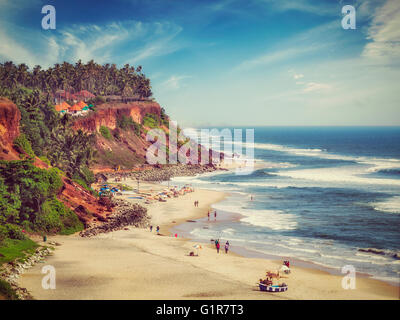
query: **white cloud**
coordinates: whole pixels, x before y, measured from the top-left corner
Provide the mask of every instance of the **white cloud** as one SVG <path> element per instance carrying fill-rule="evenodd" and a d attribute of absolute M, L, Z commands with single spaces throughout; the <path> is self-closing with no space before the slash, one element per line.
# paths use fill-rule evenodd
<path fill-rule="evenodd" d="M 328 84 L 322 83 L 311 82 L 307 83 L 305 88 L 303 90 L 304 93 L 307 93 L 316 91 L 327 90 L 332 89 L 332 86 Z"/>
<path fill-rule="evenodd" d="M 62 60 L 73 62 L 80 60 L 86 62 L 92 59 L 99 63 L 114 62 L 118 64 L 142 62 L 150 57 L 166 55 L 180 49 L 180 45 L 175 38 L 181 32 L 182 28 L 173 24 L 156 22 L 148 23 L 137 21 L 125 21 L 101 25 L 88 24 L 76 25 L 65 28 L 61 27 L 50 33 L 44 33 L 40 31 L 19 28 L 10 23 L 2 23 L 0 31 L 0 60 L 12 60 L 16 63 L 25 63 L 32 67 L 37 64 L 47 67 Z M 35 39 L 35 41 L 28 40 Z"/>
<path fill-rule="evenodd" d="M 294 74 L 293 77 L 296 81 L 297 80 L 302 78 L 305 76 L 302 74 Z"/>
<path fill-rule="evenodd" d="M 396 0 L 388 0 L 382 7 L 378 9 L 372 21 L 372 23 L 368 30 L 368 37 L 366 37 L 372 41 L 364 47 L 362 55 L 365 58 L 369 59 L 370 61 L 384 64 L 397 63 L 400 61 L 400 1 Z"/>
<path fill-rule="evenodd" d="M 168 89 L 177 89 L 181 88 L 182 84 L 181 81 L 184 79 L 191 78 L 191 76 L 183 75 L 177 76 L 179 75 L 172 75 L 170 78 L 165 81 L 164 81 L 163 85 Z"/>

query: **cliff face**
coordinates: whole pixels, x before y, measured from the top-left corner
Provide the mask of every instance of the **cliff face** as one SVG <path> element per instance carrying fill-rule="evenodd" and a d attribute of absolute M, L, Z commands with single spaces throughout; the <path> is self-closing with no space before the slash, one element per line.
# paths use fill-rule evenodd
<path fill-rule="evenodd" d="M 15 160 L 19 159 L 18 153 L 13 147 L 13 142 L 15 138 L 19 136 L 20 132 L 19 127 L 19 122 L 21 118 L 20 112 L 16 105 L 11 101 L 6 98 L 0 97 L 0 160 Z"/>
<path fill-rule="evenodd" d="M 137 166 L 145 163 L 146 150 L 150 143 L 146 139 L 145 133 L 138 135 L 131 129 L 123 130 L 117 127 L 117 120 L 123 116 L 131 117 L 136 123 L 142 123 L 143 117 L 147 114 L 153 114 L 160 118 L 161 108 L 158 103 L 150 101 L 137 101 L 139 102 L 121 103 L 106 103 L 98 106 L 96 112 L 90 112 L 87 116 L 79 117 L 74 120 L 73 127 L 76 131 L 80 129 L 85 132 L 96 133 L 96 140 L 95 147 L 97 154 L 91 168 L 94 172 L 106 171 L 111 168 L 119 167 L 122 169 L 131 169 Z M 112 138 L 108 139 L 102 136 L 99 132 L 101 126 L 107 127 L 112 134 Z"/>
<path fill-rule="evenodd" d="M 64 184 L 58 195 L 58 199 L 62 201 L 65 205 L 74 210 L 82 222 L 86 225 L 91 222 L 104 220 L 106 216 L 112 212 L 112 209 L 110 210 L 100 203 L 94 196 L 77 184 L 64 177 L 63 182 Z M 9 161 L 14 160 L 20 160 L 20 153 L 13 148 L 13 143 L 16 137 L 20 136 L 20 129 L 19 124 L 21 117 L 18 107 L 11 101 L 0 96 L 0 160 L 5 160 Z M 36 157 L 34 161 L 34 165 L 40 168 L 45 169 L 49 167 L 48 165 Z"/>
<path fill-rule="evenodd" d="M 101 126 L 105 126 L 111 129 L 115 129 L 116 127 L 117 119 L 123 115 L 132 117 L 135 122 L 140 123 L 145 115 L 148 113 L 155 114 L 160 116 L 161 108 L 159 104 L 155 102 L 144 102 L 119 103 L 109 104 L 103 104 L 98 107 L 96 112 L 89 113 L 86 117 L 81 117 L 75 120 L 73 127 L 77 130 L 80 129 L 86 132 L 97 132 Z"/>

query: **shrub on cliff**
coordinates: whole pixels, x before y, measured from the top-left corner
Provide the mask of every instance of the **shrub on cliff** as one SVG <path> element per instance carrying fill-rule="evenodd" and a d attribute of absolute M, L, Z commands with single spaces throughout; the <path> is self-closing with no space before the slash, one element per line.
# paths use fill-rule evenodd
<path fill-rule="evenodd" d="M 14 140 L 14 147 L 20 152 L 24 152 L 28 154 L 31 158 L 35 158 L 35 154 L 29 141 L 26 137 L 26 135 L 22 133 Z"/>
<path fill-rule="evenodd" d="M 132 117 L 123 115 L 117 119 L 117 126 L 123 130 L 127 130 L 129 129 L 134 131 L 137 136 L 140 136 L 142 130 L 142 126 L 134 121 L 133 121 Z"/>
<path fill-rule="evenodd" d="M 109 140 L 113 139 L 112 138 L 112 136 L 108 128 L 104 126 L 101 126 L 99 132 L 100 130 L 101 135 L 105 138 Z"/>
<path fill-rule="evenodd" d="M 54 197 L 51 199 L 46 200 L 43 204 L 41 213 L 37 215 L 34 224 L 34 230 L 41 231 L 47 233 L 57 233 L 68 234 L 73 233 L 79 231 L 83 229 L 83 224 L 79 220 L 76 214 L 69 209 L 64 206 L 62 202 L 61 202 Z"/>
<path fill-rule="evenodd" d="M 134 123 L 132 117 L 124 115 L 123 115 L 117 118 L 117 126 L 123 130 L 127 130 L 127 129 L 132 127 Z"/>
<path fill-rule="evenodd" d="M 20 161 L 0 161 L 0 208 L 3 212 L 0 216 L 0 224 L 7 229 L 8 238 L 19 239 L 23 236 L 20 226 L 29 227 L 32 231 L 62 232 L 70 230 L 79 230 L 82 226 L 75 214 L 68 209 L 59 201 L 55 197 L 63 184 L 58 169 L 52 168 L 47 170 L 38 168 L 33 165 L 33 160 L 24 160 Z M 4 235 L 4 227 L 2 232 Z"/>
<path fill-rule="evenodd" d="M 159 120 L 157 116 L 153 114 L 148 113 L 143 117 L 142 124 L 143 122 L 143 126 L 150 128 L 157 128 L 159 124 Z"/>
<path fill-rule="evenodd" d="M 0 295 L 3 295 L 5 299 L 10 300 L 20 300 L 17 295 L 15 291 L 16 290 L 13 290 L 10 284 L 4 280 L 0 279 Z"/>

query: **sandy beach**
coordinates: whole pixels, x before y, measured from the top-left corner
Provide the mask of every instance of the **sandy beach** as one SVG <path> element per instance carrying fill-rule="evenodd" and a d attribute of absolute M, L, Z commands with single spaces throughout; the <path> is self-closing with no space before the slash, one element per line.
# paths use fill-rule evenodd
<path fill-rule="evenodd" d="M 153 203 L 147 206 L 154 228 L 152 233 L 147 229 L 130 228 L 84 239 L 78 235 L 49 237 L 49 241 L 55 241 L 62 245 L 56 247 L 54 254 L 48 257 L 44 263 L 37 264 L 20 277 L 19 284 L 29 290 L 35 299 L 399 299 L 399 288 L 380 281 L 368 278 L 357 278 L 355 290 L 346 290 L 341 287 L 342 277 L 315 269 L 292 266 L 290 275 L 282 279 L 290 288 L 286 293 L 267 293 L 258 291 L 257 280 L 265 275 L 266 270 L 276 271 L 282 262 L 256 258 L 248 258 L 232 253 L 226 254 L 221 250 L 219 255 L 211 244 L 203 244 L 198 256 L 189 256 L 190 251 L 197 252 L 193 247 L 196 243 L 180 236 L 176 238 L 168 232 L 170 227 L 187 220 L 204 217 L 212 204 L 222 200 L 226 194 L 214 191 L 197 189 L 193 192 L 164 202 Z M 41 285 L 43 275 L 40 271 L 44 265 L 53 265 L 56 270 L 56 290 L 44 290 Z M 166 186 L 157 184 L 144 183 L 139 187 L 144 190 L 162 190 Z M 155 229 L 159 224 L 161 235 L 157 235 Z M 198 208 L 193 205 L 195 200 L 199 201 Z M 133 181 L 123 182 L 133 184 Z"/>

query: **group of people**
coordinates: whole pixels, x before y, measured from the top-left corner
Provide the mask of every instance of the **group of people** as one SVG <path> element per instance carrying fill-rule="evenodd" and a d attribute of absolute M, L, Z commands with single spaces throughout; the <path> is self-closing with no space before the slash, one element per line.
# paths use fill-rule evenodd
<path fill-rule="evenodd" d="M 156 229 L 157 234 L 159 234 L 160 228 L 161 227 L 157 226 Z M 152 232 L 153 228 L 153 227 L 151 224 L 150 226 L 149 229 L 150 227 L 150 232 Z"/>
<path fill-rule="evenodd" d="M 215 212 L 214 210 L 214 220 L 216 220 L 217 214 L 216 210 Z M 210 211 L 208 211 L 208 220 L 210 220 Z"/>
<path fill-rule="evenodd" d="M 199 201 L 197 200 L 194 202 L 194 206 L 197 207 L 199 206 Z"/>
<path fill-rule="evenodd" d="M 215 245 L 217 252 L 218 253 L 219 253 L 220 247 L 220 243 L 219 239 L 216 239 L 215 241 Z M 225 248 L 225 253 L 227 254 L 229 249 L 230 243 L 229 245 L 229 241 L 226 241 L 224 248 Z"/>

